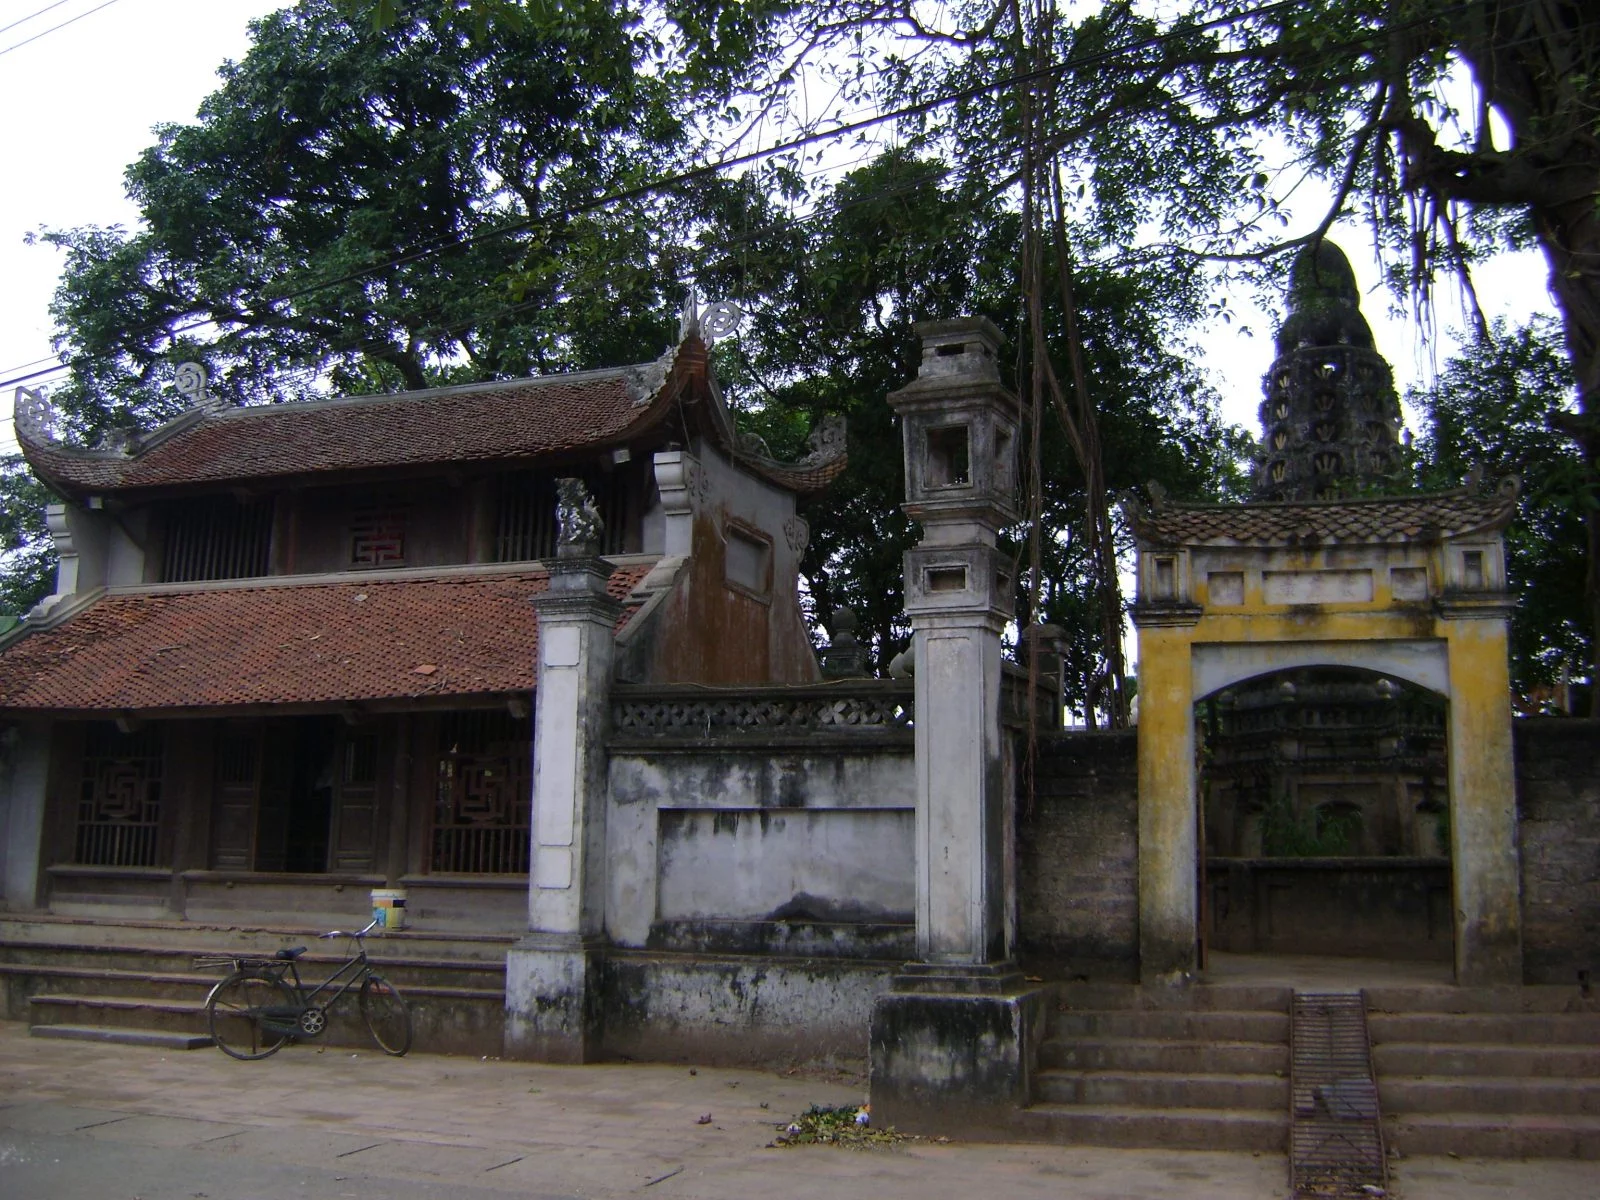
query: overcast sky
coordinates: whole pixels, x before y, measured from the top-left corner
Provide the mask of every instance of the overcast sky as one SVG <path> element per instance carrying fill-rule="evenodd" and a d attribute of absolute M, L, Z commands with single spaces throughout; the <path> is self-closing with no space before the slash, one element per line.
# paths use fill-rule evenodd
<path fill-rule="evenodd" d="M 159 123 L 191 121 L 201 100 L 216 86 L 215 71 L 224 60 L 241 58 L 248 48 L 247 21 L 281 7 L 281 0 L 67 0 L 42 12 L 53 0 L 0 0 L 0 26 L 15 25 L 0 34 L 0 158 L 10 175 L 0 187 L 0 381 L 53 364 L 48 305 L 60 267 L 59 254 L 49 246 L 25 246 L 24 235 L 39 229 L 135 222 L 136 214 L 123 195 L 122 170 L 152 141 L 151 128 Z M 1224 393 L 1227 417 L 1254 430 L 1260 379 L 1272 356 L 1271 322 L 1258 314 L 1250 338 L 1228 326 L 1206 331 L 1201 339 L 1207 365 Z M 1364 230 L 1336 231 L 1369 294 L 1364 307 L 1403 390 L 1408 383 L 1426 379 L 1449 352 L 1450 344 L 1424 346 L 1412 324 L 1389 318 Z M 1479 276 L 1479 294 L 1489 312 L 1524 317 L 1530 310 L 1550 311 L 1542 260 L 1533 254 L 1500 259 Z M 0 454 L 15 449 L 10 418 L 15 385 L 0 389 Z M 1448 298 L 1437 313 L 1440 327 L 1463 324 L 1460 309 Z"/>

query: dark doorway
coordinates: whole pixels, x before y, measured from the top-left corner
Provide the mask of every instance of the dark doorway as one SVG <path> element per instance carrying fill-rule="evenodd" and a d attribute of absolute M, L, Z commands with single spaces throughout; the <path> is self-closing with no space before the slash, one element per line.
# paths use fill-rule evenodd
<path fill-rule="evenodd" d="M 340 752 L 349 739 L 340 718 L 309 716 L 227 726 L 219 735 L 211 861 L 216 868 L 270 872 L 321 873 L 330 869 L 330 844 L 336 797 L 344 777 Z"/>
<path fill-rule="evenodd" d="M 1350 668 L 1319 667 L 1288 670 L 1244 681 L 1198 702 L 1196 714 L 1202 825 L 1202 934 L 1205 948 L 1243 953 L 1303 954 L 1452 962 L 1451 881 L 1445 699 L 1405 681 Z"/>

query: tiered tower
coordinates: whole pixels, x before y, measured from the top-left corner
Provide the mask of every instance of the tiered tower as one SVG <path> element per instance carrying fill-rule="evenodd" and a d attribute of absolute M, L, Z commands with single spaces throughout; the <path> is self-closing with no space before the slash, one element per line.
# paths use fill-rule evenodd
<path fill-rule="evenodd" d="M 1395 491 L 1403 464 L 1398 444 L 1401 415 L 1390 366 L 1375 350 L 1372 332 L 1360 309 L 1356 279 L 1345 254 L 1326 239 L 1301 250 L 1291 271 L 1288 315 L 1277 336 L 1277 355 L 1264 380 L 1264 397 L 1259 412 L 1262 434 L 1254 490 L 1257 501 L 1324 500 Z"/>

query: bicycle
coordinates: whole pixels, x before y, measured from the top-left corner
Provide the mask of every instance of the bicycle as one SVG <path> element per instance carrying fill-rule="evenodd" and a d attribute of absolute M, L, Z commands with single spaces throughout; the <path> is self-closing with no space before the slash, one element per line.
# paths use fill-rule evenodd
<path fill-rule="evenodd" d="M 362 930 L 351 932 L 334 930 L 317 936 L 322 939 L 349 938 L 355 945 L 348 958 L 332 975 L 314 987 L 308 987 L 299 976 L 297 961 L 307 948 L 280 949 L 270 958 L 243 956 L 202 956 L 193 962 L 198 970 L 232 967 L 232 972 L 210 991 L 204 1007 L 209 1031 L 219 1049 L 235 1059 L 258 1060 L 277 1052 L 288 1041 L 314 1038 L 326 1032 L 330 1012 L 359 982 L 358 1008 L 370 1034 L 386 1055 L 402 1056 L 411 1048 L 412 1028 L 409 1006 L 396 988 L 371 968 L 363 939 L 379 923 L 376 919 Z"/>

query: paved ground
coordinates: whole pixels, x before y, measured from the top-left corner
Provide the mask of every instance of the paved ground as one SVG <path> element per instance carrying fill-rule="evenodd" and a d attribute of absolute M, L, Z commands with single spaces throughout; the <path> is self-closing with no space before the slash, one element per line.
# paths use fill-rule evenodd
<path fill-rule="evenodd" d="M 398 1061 L 373 1052 L 292 1047 L 261 1063 L 235 1062 L 212 1050 L 181 1053 L 30 1038 L 23 1024 L 0 1022 L 0 1195 L 9 1200 L 410 1200 L 644 1196 L 652 1200 L 743 1200 L 754 1195 L 799 1200 L 1028 1200 L 1266 1200 L 1285 1196 L 1285 1166 L 1278 1156 L 915 1142 L 873 1151 L 767 1148 L 776 1124 L 812 1104 L 850 1103 L 863 1098 L 859 1080 L 630 1064 L 567 1068 L 414 1054 Z M 1600 1176 L 1593 1163 L 1418 1160 L 1396 1163 L 1395 1192 L 1405 1200 L 1600 1200 Z"/>

